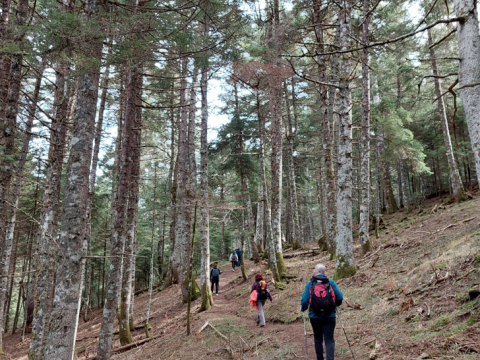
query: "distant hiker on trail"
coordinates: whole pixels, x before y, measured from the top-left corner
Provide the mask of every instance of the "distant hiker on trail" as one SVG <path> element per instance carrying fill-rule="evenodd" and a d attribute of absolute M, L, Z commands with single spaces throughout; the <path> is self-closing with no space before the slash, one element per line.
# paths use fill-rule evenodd
<path fill-rule="evenodd" d="M 251 290 L 251 294 L 249 302 L 250 305 L 255 307 L 258 311 L 257 320 L 257 326 L 264 327 L 265 323 L 264 308 L 266 300 L 269 299 L 271 303 L 273 300 L 271 295 L 263 278 L 261 274 L 257 273 L 255 276 L 255 281 L 252 285 Z"/>
<path fill-rule="evenodd" d="M 235 270 L 236 265 L 237 267 L 238 257 L 235 250 L 234 250 L 230 256 L 229 260 L 232 264 L 232 271 L 236 271 Z"/>
<path fill-rule="evenodd" d="M 219 277 L 221 273 L 222 272 L 218 269 L 216 263 L 215 265 L 214 263 L 213 268 L 210 273 L 211 289 L 213 295 L 214 285 L 216 286 L 216 294 L 218 297 L 219 281 Z"/>
<path fill-rule="evenodd" d="M 235 251 L 238 259 L 237 262 L 237 267 L 240 267 L 241 265 L 241 258 L 242 252 L 240 248 L 237 248 Z"/>
<path fill-rule="evenodd" d="M 301 311 L 309 310 L 309 318 L 314 332 L 315 348 L 317 356 L 317 360 L 323 360 L 323 341 L 325 342 L 326 356 L 326 360 L 334 360 L 334 351 L 335 347 L 334 336 L 334 331 L 336 324 L 336 320 L 335 307 L 341 305 L 343 300 L 343 295 L 336 283 L 325 275 L 326 267 L 322 264 L 316 264 L 312 279 L 307 283 L 301 299 Z"/>

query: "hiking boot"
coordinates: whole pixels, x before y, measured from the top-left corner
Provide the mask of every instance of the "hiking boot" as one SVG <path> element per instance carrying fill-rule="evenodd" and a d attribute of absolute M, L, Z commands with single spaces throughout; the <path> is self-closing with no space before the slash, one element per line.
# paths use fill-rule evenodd
<path fill-rule="evenodd" d="M 260 327 L 265 327 L 265 325 L 260 325 Z"/>

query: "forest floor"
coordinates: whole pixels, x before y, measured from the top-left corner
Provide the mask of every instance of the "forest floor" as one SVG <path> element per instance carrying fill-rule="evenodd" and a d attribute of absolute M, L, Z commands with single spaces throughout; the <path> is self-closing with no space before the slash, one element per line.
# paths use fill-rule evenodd
<path fill-rule="evenodd" d="M 373 239 L 374 250 L 363 257 L 359 244 L 355 241 L 356 262 L 359 268 L 356 276 L 337 282 L 350 306 L 345 301 L 341 308 L 341 318 L 357 359 L 415 359 L 426 358 L 471 360 L 480 358 L 480 297 L 470 301 L 459 301 L 473 288 L 479 289 L 480 277 L 480 197 L 460 204 L 442 205 L 442 199 L 429 200 L 410 213 L 401 212 L 383 217 L 386 228 L 380 231 L 380 239 Z M 186 336 L 186 305 L 180 303 L 180 287 L 176 285 L 153 293 L 151 319 L 153 340 L 142 344 L 145 334 L 141 327 L 132 334 L 139 345 L 129 350 L 116 353 L 112 359 L 281 359 L 305 358 L 305 342 L 300 304 L 300 297 L 316 263 L 325 263 L 328 275 L 333 274 L 334 264 L 325 253 L 316 252 L 292 257 L 292 250 L 285 252 L 285 260 L 290 278 L 284 291 L 275 289 L 268 273 L 266 279 L 273 296 L 273 304 L 267 303 L 265 312 L 267 323 L 263 329 L 256 326 L 256 311 L 248 305 L 251 283 L 256 272 L 266 273 L 266 265 L 245 261 L 248 281 L 244 282 L 239 268 L 234 273 L 229 263 L 221 266 L 220 295 L 214 296 L 215 306 L 209 311 L 198 313 L 199 300 L 192 303 L 192 335 Z M 77 359 L 94 359 L 100 325 L 101 310 L 95 310 L 87 324 L 80 320 L 76 349 Z M 20 335 L 5 337 L 4 344 L 8 359 L 26 359 L 29 340 L 20 341 Z M 335 332 L 337 360 L 353 359 L 338 319 Z M 139 326 L 143 320 L 149 293 L 145 292 L 135 297 L 135 321 Z M 307 323 L 309 359 L 315 358 L 312 329 Z M 209 325 L 197 333 L 207 321 L 224 337 L 218 335 Z M 304 246 L 313 250 L 318 245 L 313 243 Z M 121 346 L 116 335 L 113 348 Z"/>

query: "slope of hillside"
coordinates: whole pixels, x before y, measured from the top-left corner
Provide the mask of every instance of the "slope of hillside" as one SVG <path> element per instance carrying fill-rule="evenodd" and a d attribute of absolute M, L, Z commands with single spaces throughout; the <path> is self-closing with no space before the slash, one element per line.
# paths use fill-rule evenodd
<path fill-rule="evenodd" d="M 478 296 L 480 259 L 480 198 L 468 202 L 443 206 L 439 201 L 431 200 L 409 214 L 400 212 L 383 218 L 386 226 L 380 233 L 380 238 L 373 240 L 375 250 L 363 257 L 358 243 L 355 252 L 359 272 L 353 277 L 338 282 L 347 300 L 341 308 L 341 317 L 354 352 L 357 359 L 405 359 L 426 358 L 471 360 L 480 358 L 480 300 Z M 264 264 L 255 265 L 249 260 L 246 265 L 249 279 L 246 283 L 241 279 L 239 271 L 232 272 L 229 264 L 223 264 L 219 296 L 214 296 L 215 306 L 207 312 L 197 313 L 199 302 L 193 302 L 192 331 L 194 335 L 186 336 L 186 305 L 181 305 L 179 286 L 173 286 L 163 291 L 154 293 L 151 320 L 153 340 L 145 343 L 139 343 L 146 337 L 141 327 L 133 334 L 139 345 L 127 351 L 115 353 L 113 359 L 286 359 L 305 358 L 303 323 L 299 306 L 300 297 L 316 263 L 323 262 L 329 275 L 333 273 L 334 262 L 329 260 L 325 253 L 314 252 L 297 256 L 285 255 L 290 279 L 285 290 L 276 290 L 267 272 L 267 280 L 275 301 L 266 306 L 267 326 L 261 329 L 255 325 L 256 311 L 247 304 L 254 273 L 266 271 Z M 77 346 L 78 359 L 94 359 L 101 311 L 96 310 L 90 322 L 80 324 Z M 20 343 L 19 335 L 6 337 L 7 359 L 25 359 L 29 340 Z M 336 337 L 336 359 L 352 359 L 340 322 L 337 322 Z M 143 321 L 148 294 L 144 293 L 135 298 L 136 325 Z M 314 358 L 313 335 L 309 327 L 308 336 L 309 358 Z M 207 326 L 197 333 L 207 321 L 214 327 Z M 113 345 L 116 349 L 120 343 L 116 340 Z M 317 244 L 308 244 L 311 249 Z"/>

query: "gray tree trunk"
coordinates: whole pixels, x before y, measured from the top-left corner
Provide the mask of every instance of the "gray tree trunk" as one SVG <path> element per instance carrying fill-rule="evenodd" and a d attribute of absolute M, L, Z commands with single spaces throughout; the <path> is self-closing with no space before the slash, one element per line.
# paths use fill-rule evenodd
<path fill-rule="evenodd" d="M 189 295 L 188 284 L 188 277 L 189 261 L 191 254 L 191 229 L 192 210 L 195 197 L 192 186 L 192 177 L 195 178 L 195 174 L 192 174 L 192 158 L 195 155 L 190 152 L 194 149 L 195 129 L 194 123 L 195 117 L 190 110 L 194 105 L 194 95 L 198 69 L 194 69 L 194 75 L 192 81 L 191 95 L 187 107 L 186 96 L 186 90 L 187 84 L 186 79 L 187 59 L 185 58 L 182 65 L 182 75 L 180 97 L 181 116 L 180 121 L 178 141 L 178 172 L 177 195 L 177 214 L 175 230 L 175 247 L 171 256 L 171 276 L 177 283 L 181 284 L 182 294 L 182 298 L 185 303 L 188 299 Z"/>
<path fill-rule="evenodd" d="M 122 288 L 120 297 L 119 330 L 120 341 L 122 345 L 126 345 L 134 341 L 133 340 L 130 329 L 133 328 L 133 319 L 130 318 L 130 310 L 132 302 L 133 284 L 135 271 L 136 249 L 136 240 L 138 216 L 139 183 L 140 173 L 141 141 L 142 117 L 140 104 L 142 83 L 141 75 L 142 67 L 137 65 L 136 72 L 137 74 L 133 90 L 127 93 L 127 103 L 131 101 L 134 103 L 134 115 L 133 128 L 131 133 L 132 147 L 129 156 L 130 166 L 128 206 L 126 216 L 126 227 L 122 281 Z M 131 95 L 132 100 L 128 99 Z"/>
<path fill-rule="evenodd" d="M 91 220 L 92 210 L 95 191 L 96 175 L 100 146 L 104 114 L 105 110 L 109 79 L 109 67 L 107 64 L 101 86 L 102 90 L 99 111 L 98 120 L 96 125 L 94 146 L 89 184 L 89 195 L 87 205 L 86 232 L 85 233 L 87 245 L 87 254 L 90 255 L 91 241 L 91 229 L 92 231 Z M 91 280 L 91 259 L 87 258 L 86 263 L 86 276 L 84 306 L 84 321 L 88 322 L 88 315 L 90 298 Z"/>
<path fill-rule="evenodd" d="M 477 178 L 480 184 L 480 124 L 479 120 L 480 108 L 480 40 L 478 16 L 477 6 L 475 1 L 460 0 L 454 0 L 454 6 L 457 17 L 464 17 L 464 21 L 459 21 L 457 27 L 458 44 L 460 61 L 459 68 L 459 90 L 465 113 L 469 132 L 470 140 L 475 161 Z"/>
<path fill-rule="evenodd" d="M 125 115 L 122 133 L 121 151 L 117 185 L 113 225 L 110 242 L 111 250 L 110 270 L 107 283 L 107 295 L 102 316 L 102 324 L 99 337 L 99 343 L 97 351 L 97 360 L 106 360 L 110 358 L 111 347 L 115 317 L 119 301 L 119 297 L 122 281 L 122 262 L 125 239 L 126 236 L 125 221 L 129 196 L 131 170 L 132 166 L 130 159 L 134 144 L 134 136 L 133 136 L 136 113 L 136 103 L 134 95 L 135 90 L 138 86 L 138 79 L 139 75 L 135 66 L 133 66 L 128 70 L 127 89 L 127 97 L 125 109 Z"/>
<path fill-rule="evenodd" d="M 299 243 L 301 239 L 299 219 L 298 202 L 296 186 L 294 157 L 295 147 L 294 143 L 298 130 L 298 120 L 296 110 L 294 114 L 295 121 L 293 126 L 290 111 L 290 104 L 288 90 L 286 83 L 285 84 L 285 100 L 287 119 L 287 130 L 286 134 L 287 144 L 288 181 L 290 200 L 288 205 L 290 205 L 290 222 L 293 227 L 292 231 L 293 235 L 293 240 L 295 243 Z M 293 99 L 295 99 L 294 84 L 295 84 L 292 77 L 292 93 Z"/>
<path fill-rule="evenodd" d="M 445 107 L 444 100 L 442 95 L 443 93 L 441 85 L 441 80 L 437 77 L 440 76 L 438 69 L 435 50 L 432 46 L 434 41 L 430 29 L 428 29 L 428 42 L 430 49 L 430 56 L 432 60 L 432 71 L 433 71 L 435 86 L 435 90 L 437 101 L 438 109 L 441 121 L 447 160 L 448 162 L 450 183 L 452 188 L 452 195 L 454 200 L 458 202 L 465 199 L 465 192 L 458 168 L 455 160 L 455 156 L 453 150 Z"/>
<path fill-rule="evenodd" d="M 360 165 L 361 187 L 360 222 L 360 233 L 359 238 L 363 253 L 369 252 L 372 246 L 369 235 L 370 199 L 370 80 L 369 57 L 368 49 L 365 46 L 362 51 L 362 122 L 360 146 Z M 369 41 L 370 0 L 364 0 L 363 5 L 362 41 L 364 45 L 368 45 Z"/>
<path fill-rule="evenodd" d="M 30 241 L 29 246 L 29 262 L 27 279 L 28 279 L 26 286 L 24 306 L 24 323 L 22 337 L 26 332 L 31 333 L 31 328 L 33 319 L 35 303 L 35 299 L 37 272 L 31 272 L 31 269 L 36 268 L 37 261 L 36 240 L 34 235 L 34 226 L 32 225 L 29 236 Z M 42 63 L 42 69 L 39 70 L 33 95 L 31 104 L 29 108 L 29 119 L 35 117 L 44 69 Z M 37 182 L 35 193 L 35 203 L 33 215 L 35 218 L 36 212 L 38 189 L 38 180 Z"/>
<path fill-rule="evenodd" d="M 255 238 L 255 242 L 260 246 L 262 251 L 263 251 L 264 223 L 264 214 L 265 204 L 263 200 L 264 196 L 264 188 L 263 175 L 258 184 L 258 193 L 257 212 L 256 221 Z M 264 151 L 263 144 L 264 140 L 263 136 L 263 129 L 260 124 L 263 124 L 263 118 L 261 114 L 259 92 L 257 88 L 255 92 L 256 98 L 256 108 L 259 126 L 260 141 L 259 160 L 259 173 L 263 174 L 265 165 L 264 162 Z"/>
<path fill-rule="evenodd" d="M 8 191 L 13 173 L 15 147 L 14 145 L 17 125 L 18 103 L 20 95 L 23 57 L 23 53 L 20 51 L 11 57 L 11 67 L 8 92 L 6 97 L 5 114 L 5 118 L 0 117 L 0 149 L 3 149 L 3 154 L 0 154 L 0 236 L 3 237 L 5 233 L 5 220 L 7 213 L 8 206 L 5 202 L 8 196 Z M 13 237 L 8 235 L 0 244 L 0 249 L 3 249 L 0 267 L 0 353 L 3 354 L 3 315 L 6 296 L 7 284 L 7 276 L 9 271 Z M 21 42 L 24 36 L 25 32 L 22 28 L 26 23 L 28 7 L 28 0 L 19 0 L 16 11 L 16 22 L 15 24 L 21 35 L 17 35 L 17 41 Z M 5 57 L 4 62 L 9 62 Z M 1 83 L 0 87 L 5 86 Z"/>
<path fill-rule="evenodd" d="M 68 111 L 68 88 L 66 78 L 68 70 L 65 63 L 57 65 L 56 74 L 56 89 L 54 101 L 55 117 L 51 124 L 49 160 L 44 188 L 43 203 L 40 219 L 40 224 L 37 239 L 39 250 L 37 282 L 37 298 L 36 311 L 33 323 L 33 336 L 30 346 L 30 356 L 34 359 L 43 359 L 45 340 L 49 330 L 49 322 L 53 304 L 54 267 L 57 248 L 58 225 L 61 181 L 68 125 L 67 115 Z"/>
<path fill-rule="evenodd" d="M 336 265 L 335 274 L 336 278 L 340 278 L 349 277 L 355 274 L 356 270 L 353 255 L 352 216 L 352 112 L 352 102 L 350 84 L 351 69 L 350 58 L 350 54 L 344 54 L 341 59 L 339 77 L 339 123 L 338 170 L 337 213 L 336 252 Z M 345 0 L 340 15 L 340 26 L 339 30 L 340 34 L 341 50 L 349 50 L 351 47 L 351 5 L 350 0 Z"/>
<path fill-rule="evenodd" d="M 89 188 L 89 180 L 95 125 L 96 106 L 98 94 L 99 74 L 99 69 L 98 65 L 91 65 L 80 75 L 78 80 L 77 105 L 75 110 L 73 130 L 70 146 L 70 154 L 67 170 L 62 221 L 59 246 L 62 250 L 62 258 L 66 261 L 59 261 L 57 266 L 54 299 L 49 331 L 45 346 L 45 358 L 54 360 L 69 359 L 73 357 L 80 307 L 85 262 L 83 257 L 86 253 L 86 246 L 84 239 L 86 210 Z M 102 45 L 103 38 L 94 38 L 89 40 L 88 57 L 95 59 L 96 63 L 101 59 Z M 97 0 L 92 0 L 85 6 L 90 18 L 96 15 L 99 10 Z"/>
<path fill-rule="evenodd" d="M 4 306 L 6 298 L 6 288 L 8 277 L 8 270 L 10 259 L 11 248 L 14 240 L 16 220 L 16 217 L 19 204 L 20 196 L 23 180 L 23 175 L 27 158 L 30 140 L 31 140 L 31 132 L 35 115 L 35 108 L 38 98 L 40 88 L 41 76 L 38 80 L 33 97 L 35 97 L 30 108 L 30 113 L 27 121 L 19 160 L 16 171 L 14 187 L 11 196 L 9 207 L 8 218 L 4 242 L 5 246 L 2 256 L 2 265 L 0 282 L 2 287 L 0 291 L 0 324 L 4 324 L 4 313 L 6 314 L 5 326 L 8 326 L 9 305 L 4 311 Z M 18 239 L 15 246 L 15 253 L 18 246 Z M 10 297 L 11 299 L 12 284 L 10 287 Z M 15 272 L 15 261 L 12 267 Z M 1 339 L 0 341 L 0 354 L 1 352 Z M 3 332 L 0 332 L 0 337 L 2 337 Z M 14 278 L 12 273 L 12 282 Z M 20 300 L 20 293 L 18 297 Z"/>
<path fill-rule="evenodd" d="M 323 135 L 323 140 L 324 168 L 326 180 L 325 194 L 326 198 L 326 228 L 325 239 L 329 252 L 332 258 L 336 252 L 336 244 L 335 240 L 336 236 L 337 214 L 337 201 L 336 196 L 338 191 L 336 181 L 335 160 L 334 162 L 336 144 L 334 139 L 335 129 L 335 115 L 336 87 L 330 86 L 328 92 L 327 115 L 323 120 L 322 129 Z M 330 81 L 337 84 L 338 80 L 337 75 L 339 71 L 338 67 L 339 65 L 338 56 L 333 55 L 330 74 Z M 334 41 L 335 45 L 340 46 L 340 28 L 337 29 Z"/>
<path fill-rule="evenodd" d="M 201 73 L 200 89 L 201 93 L 201 143 L 200 154 L 201 158 L 200 163 L 200 206 L 201 218 L 200 222 L 201 228 L 201 246 L 200 283 L 202 301 L 201 306 L 199 311 L 204 311 L 209 309 L 213 304 L 212 293 L 210 287 L 210 249 L 209 226 L 209 199 L 208 176 L 208 142 L 207 138 L 208 130 L 208 103 L 207 99 L 208 77 L 208 67 L 203 67 Z M 205 26 L 205 35 L 208 35 L 208 28 Z"/>

